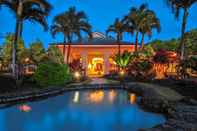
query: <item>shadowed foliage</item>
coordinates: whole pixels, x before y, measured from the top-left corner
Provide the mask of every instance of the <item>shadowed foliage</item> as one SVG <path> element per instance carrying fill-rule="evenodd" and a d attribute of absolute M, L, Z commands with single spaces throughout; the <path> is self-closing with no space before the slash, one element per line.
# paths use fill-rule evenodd
<path fill-rule="evenodd" d="M 165 0 L 170 7 L 172 8 L 172 12 L 174 13 L 176 18 L 178 19 L 180 15 L 181 10 L 183 10 L 182 24 L 181 31 L 181 37 L 179 50 L 181 57 L 179 58 L 184 59 L 185 53 L 184 55 L 185 51 L 185 41 L 184 43 L 185 37 L 185 31 L 187 23 L 187 19 L 189 15 L 189 9 L 193 4 L 197 3 L 197 0 Z"/>
<path fill-rule="evenodd" d="M 46 20 L 46 18 L 48 15 L 51 9 L 51 5 L 45 0 L 0 0 L 0 6 L 4 5 L 5 6 L 9 8 L 14 14 L 16 18 L 16 25 L 14 41 L 12 53 L 12 70 L 13 76 L 18 77 L 17 75 L 16 66 L 16 57 L 18 39 L 21 37 L 23 29 L 23 23 L 26 19 L 27 20 L 31 22 L 36 22 L 41 24 L 45 29 L 45 30 L 48 28 Z"/>

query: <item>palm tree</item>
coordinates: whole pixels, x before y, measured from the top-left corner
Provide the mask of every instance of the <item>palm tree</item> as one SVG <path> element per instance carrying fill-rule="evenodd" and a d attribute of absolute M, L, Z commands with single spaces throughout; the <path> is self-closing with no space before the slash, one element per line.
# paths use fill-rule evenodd
<path fill-rule="evenodd" d="M 20 38 L 22 34 L 23 21 L 27 20 L 32 22 L 36 22 L 40 24 L 46 29 L 47 29 L 47 25 L 46 18 L 48 15 L 51 9 L 51 5 L 45 0 L 0 0 L 0 6 L 3 5 L 4 5 L 10 9 L 15 14 L 16 18 L 16 24 L 15 35 L 15 39 L 13 44 L 12 57 L 12 69 L 13 77 L 14 75 L 17 79 L 16 64 L 16 51 L 19 37 Z"/>
<path fill-rule="evenodd" d="M 117 17 L 115 21 L 112 25 L 109 26 L 106 32 L 108 35 L 109 32 L 113 32 L 116 33 L 116 39 L 118 46 L 118 54 L 120 55 L 121 54 L 120 47 L 120 42 L 122 39 L 123 34 L 126 30 L 125 25 L 124 26 L 123 22 L 121 22 Z"/>
<path fill-rule="evenodd" d="M 86 33 L 91 37 L 91 26 L 88 22 L 86 15 L 83 11 L 77 12 L 75 8 L 76 7 L 70 7 L 69 10 L 56 16 L 55 17 L 53 21 L 53 25 L 51 27 L 51 32 L 54 37 L 57 33 L 63 33 L 64 37 L 64 44 L 65 42 L 68 46 L 67 53 L 67 60 L 66 58 L 67 64 L 69 63 L 70 49 L 71 44 L 73 41 L 74 37 L 77 37 L 80 41 L 82 37 L 81 34 L 82 31 Z M 63 53 L 65 57 L 65 43 L 64 46 Z"/>
<path fill-rule="evenodd" d="M 189 8 L 194 4 L 197 2 L 197 0 L 166 0 L 168 5 L 172 8 L 173 13 L 174 13 L 176 18 L 178 19 L 180 15 L 180 10 L 183 9 L 184 13 L 183 12 L 182 25 L 181 34 L 180 49 L 180 56 L 182 57 L 180 57 L 182 61 L 184 59 L 185 47 L 184 39 L 185 39 L 184 37 L 186 25 L 187 24 L 187 20 L 189 13 Z"/>
<path fill-rule="evenodd" d="M 127 23 L 127 27 L 131 29 L 129 30 L 133 30 L 134 29 L 136 33 L 135 44 L 135 51 L 139 50 L 138 49 L 138 37 L 139 33 L 144 21 L 145 18 L 146 20 L 146 18 L 147 6 L 146 4 L 143 4 L 139 7 L 141 8 L 138 8 L 132 7 L 128 15 L 126 17 L 125 15 L 124 21 L 126 25 Z"/>
<path fill-rule="evenodd" d="M 153 11 L 149 10 L 147 10 L 146 13 L 145 17 L 144 15 L 145 19 L 144 18 L 143 23 L 141 27 L 140 26 L 140 31 L 142 35 L 141 44 L 141 48 L 143 51 L 144 47 L 144 39 L 146 33 L 149 37 L 150 39 L 152 35 L 152 30 L 155 29 L 158 31 L 156 32 L 160 32 L 161 28 L 159 19 L 157 18 L 155 13 Z"/>

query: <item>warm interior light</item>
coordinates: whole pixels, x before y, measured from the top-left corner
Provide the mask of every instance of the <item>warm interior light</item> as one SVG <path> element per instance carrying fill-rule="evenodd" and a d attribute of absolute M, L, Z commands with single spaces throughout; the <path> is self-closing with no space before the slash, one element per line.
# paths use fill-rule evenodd
<path fill-rule="evenodd" d="M 105 60 L 102 58 L 96 57 L 92 59 L 93 62 L 97 61 L 95 62 L 102 61 L 103 62 Z"/>
<path fill-rule="evenodd" d="M 103 65 L 104 59 L 100 57 L 95 57 L 91 59 L 88 64 L 88 72 L 89 74 L 98 75 L 102 75 L 104 73 L 103 70 Z"/>

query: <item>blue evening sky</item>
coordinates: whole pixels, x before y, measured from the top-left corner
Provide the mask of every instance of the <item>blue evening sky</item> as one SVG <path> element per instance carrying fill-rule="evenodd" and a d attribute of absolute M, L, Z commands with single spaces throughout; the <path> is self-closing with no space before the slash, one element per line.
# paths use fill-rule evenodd
<path fill-rule="evenodd" d="M 129 10 L 132 6 L 139 7 L 143 3 L 147 3 L 150 9 L 155 11 L 160 20 L 162 29 L 160 33 L 158 34 L 154 31 L 153 35 L 151 39 L 146 38 L 146 42 L 156 39 L 161 39 L 163 40 L 180 37 L 181 23 L 181 16 L 177 21 L 172 13 L 170 8 L 166 6 L 165 0 L 49 0 L 53 6 L 53 10 L 48 18 L 48 22 L 50 26 L 54 16 L 66 10 L 71 6 L 76 6 L 77 10 L 83 10 L 87 14 L 89 21 L 93 27 L 93 31 L 97 31 L 105 33 L 105 31 L 109 25 L 113 22 L 116 17 L 122 17 L 127 14 Z M 45 47 L 48 47 L 48 44 L 54 42 L 60 42 L 63 40 L 63 36 L 60 33 L 54 40 L 49 32 L 44 32 L 40 25 L 36 24 L 33 24 L 29 22 L 25 22 L 24 26 L 23 35 L 23 39 L 25 40 L 25 44 L 28 46 L 30 42 L 37 40 L 35 39 L 40 39 L 44 43 Z M 15 18 L 13 14 L 6 8 L 2 8 L 0 11 L 0 35 L 5 34 L 9 32 L 14 32 L 15 28 Z M 192 29 L 197 28 L 197 3 L 189 9 L 190 14 L 188 18 L 187 31 Z M 134 40 L 134 36 L 126 34 L 123 40 L 133 42 Z M 1 44 L 4 38 L 0 38 L 0 42 Z"/>

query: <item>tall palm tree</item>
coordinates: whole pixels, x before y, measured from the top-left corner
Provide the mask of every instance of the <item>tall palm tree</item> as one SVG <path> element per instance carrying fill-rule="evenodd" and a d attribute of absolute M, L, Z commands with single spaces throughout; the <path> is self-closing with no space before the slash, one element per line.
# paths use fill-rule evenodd
<path fill-rule="evenodd" d="M 143 19 L 143 23 L 141 27 L 140 26 L 140 31 L 142 35 L 141 44 L 141 48 L 143 51 L 144 47 L 144 39 L 146 33 L 149 37 L 150 39 L 152 35 L 152 30 L 155 29 L 158 31 L 156 32 L 160 32 L 161 28 L 160 22 L 155 13 L 151 10 L 147 10 L 146 12 L 145 19 Z"/>
<path fill-rule="evenodd" d="M 118 46 L 118 54 L 120 55 L 121 54 L 120 47 L 120 42 L 122 39 L 123 34 L 126 30 L 126 28 L 122 21 L 121 21 L 117 18 L 116 18 L 114 23 L 108 27 L 107 32 L 106 30 L 107 35 L 109 32 L 113 32 L 116 33 L 116 39 Z"/>
<path fill-rule="evenodd" d="M 75 8 L 76 7 L 70 7 L 69 10 L 56 16 L 55 17 L 53 21 L 53 25 L 51 27 L 51 32 L 54 37 L 57 33 L 63 33 L 64 37 L 64 47 L 63 52 L 65 57 L 65 44 L 69 45 L 68 46 L 67 53 L 67 58 L 66 60 L 68 65 L 69 61 L 70 51 L 71 44 L 73 41 L 74 37 L 77 37 L 80 41 L 82 37 L 82 32 L 83 32 L 87 33 L 91 38 L 91 25 L 89 24 L 85 13 L 82 11 L 77 12 Z"/>
<path fill-rule="evenodd" d="M 187 20 L 189 13 L 189 8 L 194 4 L 197 2 L 197 0 L 166 0 L 168 5 L 172 8 L 173 13 L 174 13 L 176 18 L 178 19 L 180 15 L 180 10 L 183 9 L 184 14 L 183 12 L 182 25 L 181 34 L 180 49 L 180 56 L 182 57 L 180 57 L 182 61 L 184 59 L 185 47 L 184 38 L 185 30 L 187 22 Z"/>
<path fill-rule="evenodd" d="M 16 24 L 15 35 L 15 39 L 13 44 L 12 57 L 12 70 L 13 76 L 17 77 L 16 64 L 16 53 L 17 45 L 19 37 L 21 37 L 22 33 L 23 22 L 26 20 L 33 22 L 36 22 L 40 24 L 46 29 L 47 29 L 47 25 L 46 18 L 48 15 L 51 9 L 51 5 L 45 0 L 0 0 L 0 6 L 3 5 L 4 5 L 10 9 L 15 14 L 16 18 Z"/>
<path fill-rule="evenodd" d="M 147 6 L 146 4 L 142 4 L 139 8 L 132 7 L 128 15 L 126 17 L 125 15 L 124 21 L 130 29 L 134 29 L 136 34 L 135 43 L 135 51 L 139 50 L 138 49 L 138 37 L 140 30 L 140 29 L 142 26 L 145 18 L 146 19 L 145 15 L 146 17 Z"/>

